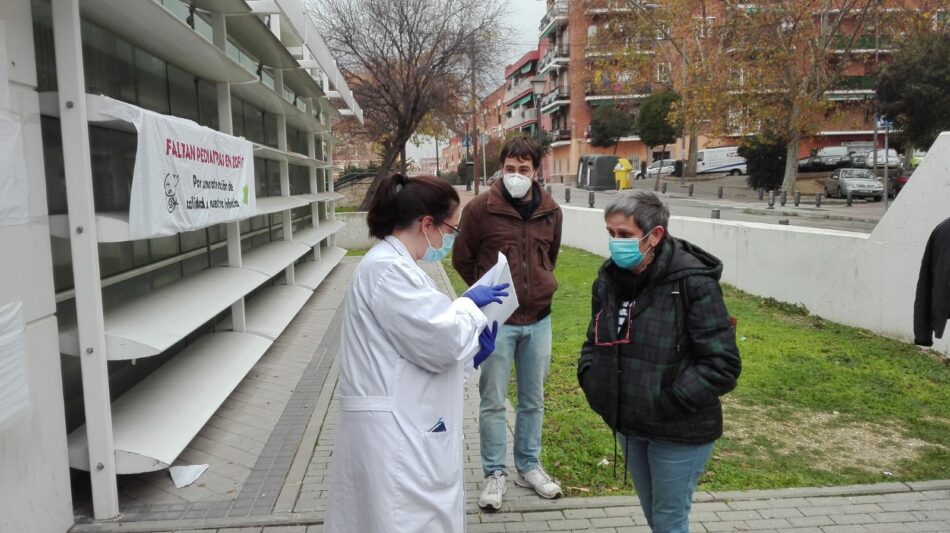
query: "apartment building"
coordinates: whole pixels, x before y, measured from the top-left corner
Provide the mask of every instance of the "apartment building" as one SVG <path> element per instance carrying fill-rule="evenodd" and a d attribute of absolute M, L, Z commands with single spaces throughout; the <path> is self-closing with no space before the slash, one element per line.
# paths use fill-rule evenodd
<path fill-rule="evenodd" d="M 483 134 L 482 140 L 491 139 L 500 139 L 504 138 L 507 128 L 507 107 L 505 104 L 505 98 L 508 93 L 508 87 L 507 82 L 502 84 L 479 102 L 479 106 L 477 114 L 480 133 Z"/>
<path fill-rule="evenodd" d="M 334 241 L 341 227 L 334 210 L 331 119 L 346 115 L 362 120 L 362 112 L 301 0 L 198 2 L 174 0 L 6 0 L 0 3 L 0 191 L 0 244 L 7 253 L 0 282 L 0 475 L 4 509 L 0 527 L 3 531 L 66 531 L 73 523 L 72 481 L 97 519 L 113 519 L 129 501 L 116 481 L 120 475 L 130 484 L 175 462 L 248 372 L 273 343 L 345 253 Z"/>
<path fill-rule="evenodd" d="M 625 0 L 547 0 L 547 11 L 539 25 L 539 57 L 537 72 L 549 80 L 540 104 L 542 127 L 552 140 L 551 150 L 545 161 L 549 176 L 556 181 L 573 181 L 580 156 L 593 153 L 612 153 L 630 159 L 635 166 L 660 157 L 686 158 L 685 140 L 679 138 L 661 154 L 659 146 L 649 151 L 634 131 L 622 138 L 616 147 L 594 148 L 589 141 L 591 116 L 597 107 L 608 103 L 622 104 L 627 111 L 635 115 L 639 101 L 656 91 L 675 87 L 675 80 L 671 79 L 677 58 L 659 36 L 654 42 L 641 36 L 625 35 L 617 20 L 630 15 L 631 9 Z M 842 80 L 824 96 L 835 104 L 833 110 L 826 113 L 817 134 L 803 139 L 800 146 L 800 157 L 818 148 L 830 145 L 850 145 L 856 149 L 873 147 L 874 99 L 874 78 L 893 53 L 892 40 L 882 24 L 866 23 L 852 47 L 836 51 L 841 61 L 847 61 Z M 649 61 L 637 72 L 614 66 L 611 57 L 622 48 L 629 49 L 633 39 L 637 39 L 638 52 Z M 699 148 L 735 144 L 745 132 L 736 131 L 734 135 L 717 138 L 698 137 Z M 730 16 L 725 3 L 712 3 L 706 20 L 710 26 L 716 24 L 716 18 Z M 847 35 L 856 29 L 854 20 L 846 20 L 839 31 Z M 738 71 L 734 75 L 740 82 L 745 73 Z"/>
<path fill-rule="evenodd" d="M 530 135 L 536 135 L 538 124 L 538 115 L 536 105 L 536 100 L 531 81 L 536 75 L 539 56 L 539 50 L 533 50 L 526 53 L 514 63 L 505 68 L 506 91 L 504 98 L 504 103 L 506 107 L 506 116 L 505 127 L 506 131 L 518 130 Z"/>

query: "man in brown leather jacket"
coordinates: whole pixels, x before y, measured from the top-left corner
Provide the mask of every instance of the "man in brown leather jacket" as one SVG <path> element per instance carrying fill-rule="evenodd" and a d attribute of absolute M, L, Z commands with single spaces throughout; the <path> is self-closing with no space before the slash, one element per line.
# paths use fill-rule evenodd
<path fill-rule="evenodd" d="M 502 178 L 493 183 L 488 192 L 477 197 L 464 208 L 460 224 L 461 232 L 453 247 L 453 266 L 470 286 L 496 263 L 498 252 L 506 254 L 520 307 L 498 331 L 493 355 L 482 364 L 479 386 L 480 394 L 480 445 L 485 482 L 478 506 L 487 509 L 499 509 L 507 486 L 505 402 L 512 363 L 516 368 L 518 394 L 514 449 L 516 484 L 531 488 L 544 498 L 557 498 L 563 493 L 539 462 L 544 405 L 543 388 L 550 363 L 552 338 L 551 319 L 551 302 L 557 286 L 553 273 L 561 241 L 562 213 L 557 203 L 536 181 L 543 151 L 536 142 L 526 137 L 513 137 L 501 149 Z"/>

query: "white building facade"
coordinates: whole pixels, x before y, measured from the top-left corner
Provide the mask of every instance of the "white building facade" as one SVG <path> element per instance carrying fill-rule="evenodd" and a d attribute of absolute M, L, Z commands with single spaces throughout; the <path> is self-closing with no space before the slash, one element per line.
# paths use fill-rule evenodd
<path fill-rule="evenodd" d="M 9 200 L 0 203 L 0 246 L 6 252 L 0 277 L 0 483 L 0 531 L 65 531 L 73 523 L 70 472 L 88 472 L 95 518 L 106 519 L 119 515 L 115 476 L 167 468 L 283 330 L 345 253 L 334 236 L 345 225 L 334 214 L 331 118 L 343 114 L 362 119 L 362 113 L 301 0 L 250 1 L 238 0 L 8 0 L 0 4 L 0 190 Z M 136 125 L 107 112 L 114 99 L 154 115 L 159 123 L 187 118 L 183 132 L 213 130 L 223 139 L 242 138 L 251 185 L 243 193 L 245 215 L 215 224 L 183 227 L 177 234 L 135 239 L 137 214 L 132 192 L 141 176 L 162 170 L 150 166 Z M 189 200 L 169 198 L 169 210 Z"/>

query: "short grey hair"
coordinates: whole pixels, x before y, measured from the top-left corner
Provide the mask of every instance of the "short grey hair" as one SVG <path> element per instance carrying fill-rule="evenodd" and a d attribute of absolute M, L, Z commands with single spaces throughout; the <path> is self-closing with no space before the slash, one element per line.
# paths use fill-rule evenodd
<path fill-rule="evenodd" d="M 637 226 L 641 228 L 645 233 L 658 226 L 663 227 L 666 231 L 669 220 L 669 209 L 654 192 L 646 190 L 628 190 L 619 193 L 612 198 L 605 208 L 604 215 L 605 220 L 615 214 L 620 213 L 633 219 Z"/>

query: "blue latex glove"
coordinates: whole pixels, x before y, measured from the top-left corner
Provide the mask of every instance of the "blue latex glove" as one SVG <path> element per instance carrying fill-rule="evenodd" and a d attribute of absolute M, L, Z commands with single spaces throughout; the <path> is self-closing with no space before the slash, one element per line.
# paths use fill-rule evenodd
<path fill-rule="evenodd" d="M 494 302 L 500 304 L 502 303 L 501 297 L 507 297 L 509 293 L 505 291 L 509 286 L 508 282 L 490 287 L 481 285 L 472 287 L 462 295 L 470 299 L 480 308 Z"/>
<path fill-rule="evenodd" d="M 485 327 L 479 335 L 479 341 L 480 349 L 475 356 L 474 361 L 474 368 L 478 368 L 480 364 L 486 360 L 493 352 L 495 347 L 495 340 L 498 330 L 498 324 L 495 320 L 491 328 Z"/>

